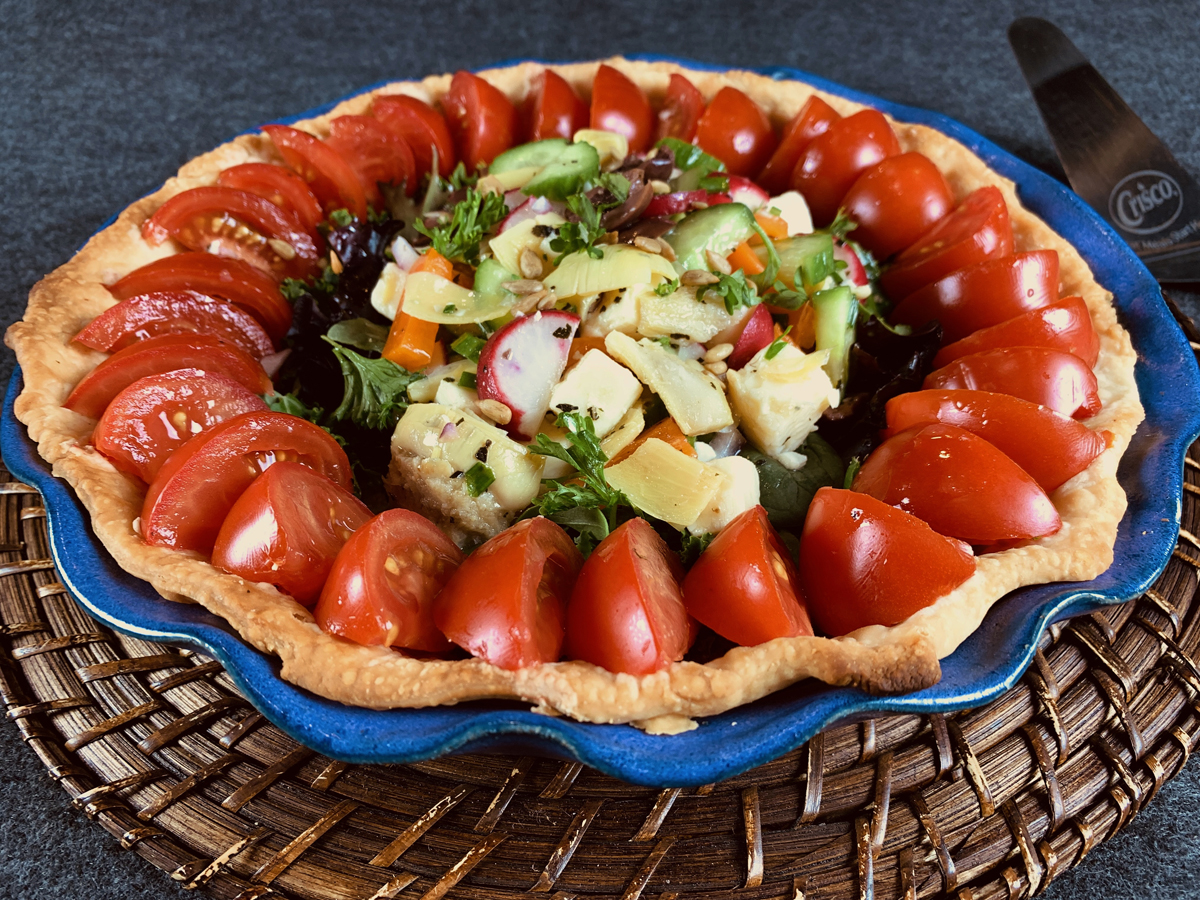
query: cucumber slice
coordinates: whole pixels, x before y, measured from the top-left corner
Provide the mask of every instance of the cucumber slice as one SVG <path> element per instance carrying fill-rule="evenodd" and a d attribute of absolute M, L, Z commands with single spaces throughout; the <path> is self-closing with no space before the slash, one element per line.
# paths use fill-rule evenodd
<path fill-rule="evenodd" d="M 803 288 L 810 290 L 834 273 L 833 239 L 830 233 L 818 233 L 796 236 L 774 242 L 781 264 L 779 277 L 795 289 Z"/>
<path fill-rule="evenodd" d="M 523 187 L 523 192 L 531 196 L 541 196 L 561 201 L 580 190 L 585 183 L 599 177 L 599 154 L 591 144 L 580 142 L 568 146 L 555 161 L 549 163 Z"/>
<path fill-rule="evenodd" d="M 709 249 L 721 257 L 727 256 L 736 246 L 754 233 L 755 219 L 748 207 L 739 203 L 727 203 L 691 212 L 664 236 L 676 254 L 675 268 L 681 274 L 689 269 L 709 269 L 706 253 Z"/>
<path fill-rule="evenodd" d="M 558 160 L 569 146 L 565 139 L 555 138 L 524 144 L 510 149 L 498 155 L 488 167 L 489 174 L 498 174 L 517 169 L 533 167 L 544 167 Z"/>
<path fill-rule="evenodd" d="M 825 369 L 835 387 L 841 387 L 847 373 L 850 349 L 854 341 L 858 305 L 853 291 L 848 287 L 844 286 L 816 292 L 811 299 L 814 307 L 815 318 L 814 325 L 816 350 L 830 350 L 830 356 Z"/>
<path fill-rule="evenodd" d="M 501 286 L 505 283 L 519 280 L 519 276 L 511 272 L 495 259 L 487 258 L 481 261 L 476 271 L 474 283 L 474 292 L 481 296 L 494 297 L 509 293 Z"/>

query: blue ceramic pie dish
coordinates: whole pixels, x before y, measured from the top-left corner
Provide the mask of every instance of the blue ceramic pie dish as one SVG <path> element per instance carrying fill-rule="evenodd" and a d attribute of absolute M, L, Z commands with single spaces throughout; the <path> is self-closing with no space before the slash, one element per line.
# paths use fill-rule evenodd
<path fill-rule="evenodd" d="M 980 628 L 942 663 L 943 679 L 931 688 L 907 695 L 880 697 L 849 689 L 804 682 L 746 706 L 701 721 L 698 730 L 672 737 L 651 737 L 630 726 L 588 724 L 535 714 L 519 703 L 481 702 L 428 709 L 381 711 L 354 708 L 323 699 L 281 680 L 278 661 L 250 648 L 223 621 L 198 608 L 163 601 L 149 585 L 121 571 L 94 537 L 85 511 L 64 482 L 55 479 L 14 416 L 12 404 L 21 387 L 21 372 L 14 373 L 0 422 L 0 440 L 4 461 L 13 474 L 41 490 L 47 510 L 52 551 L 64 583 L 91 614 L 115 629 L 145 638 L 197 647 L 219 660 L 252 703 L 273 723 L 309 747 L 340 760 L 363 763 L 398 763 L 466 752 L 527 753 L 571 759 L 630 782 L 659 786 L 691 786 L 723 780 L 786 753 L 834 722 L 878 714 L 948 712 L 987 703 L 1013 685 L 1030 662 L 1042 632 L 1054 621 L 1132 598 L 1150 586 L 1166 564 L 1177 538 L 1181 510 L 1182 458 L 1200 431 L 1200 376 L 1193 353 L 1165 305 L 1156 282 L 1125 243 L 1080 198 L 1059 183 L 964 126 L 941 115 L 875 98 L 793 69 L 773 68 L 759 71 L 778 80 L 799 79 L 827 92 L 881 109 L 897 119 L 931 126 L 964 144 L 1001 175 L 1015 182 L 1022 202 L 1079 250 L 1100 283 L 1114 294 L 1117 309 L 1138 353 L 1136 379 L 1147 414 L 1120 466 L 1119 477 L 1130 503 L 1120 525 L 1112 567 L 1093 582 L 1040 585 L 1016 591 L 994 606 Z M 697 70 L 719 68 L 655 55 L 641 59 L 673 61 Z M 305 118 L 328 111 L 332 104 L 296 117 Z"/>

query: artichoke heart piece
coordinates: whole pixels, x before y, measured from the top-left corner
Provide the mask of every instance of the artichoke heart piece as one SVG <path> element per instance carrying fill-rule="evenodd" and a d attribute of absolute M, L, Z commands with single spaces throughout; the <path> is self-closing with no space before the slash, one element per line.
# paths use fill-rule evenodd
<path fill-rule="evenodd" d="M 622 491 L 638 509 L 681 530 L 696 521 L 704 512 L 721 487 L 726 476 L 717 469 L 704 464 L 656 438 L 649 438 L 624 460 L 605 469 L 605 477 L 610 485 Z"/>
<path fill-rule="evenodd" d="M 492 237 L 488 243 L 493 258 L 511 272 L 520 272 L 520 256 L 527 247 L 537 253 L 542 260 L 544 268 L 548 268 L 553 257 L 549 247 L 549 237 L 541 233 L 547 229 L 552 229 L 564 223 L 565 219 L 556 213 L 548 212 L 523 221 Z"/>
<path fill-rule="evenodd" d="M 506 315 L 517 298 L 506 291 L 485 294 L 469 290 L 432 272 L 418 272 L 409 274 L 405 285 L 401 310 L 409 316 L 429 322 L 450 325 L 468 325 L 497 319 Z"/>
<path fill-rule="evenodd" d="M 564 257 L 556 270 L 543 280 L 544 286 L 554 291 L 560 300 L 622 289 L 637 284 L 655 284 L 677 277 L 673 267 L 664 257 L 621 244 L 600 245 L 602 257 L 596 260 L 583 251 L 577 251 Z"/>
<path fill-rule="evenodd" d="M 653 337 L 665 336 L 706 343 L 719 333 L 730 327 L 734 318 L 726 309 L 723 301 L 711 302 L 697 297 L 696 290 L 689 288 L 681 288 L 665 296 L 659 296 L 653 292 L 646 293 L 641 298 L 637 330 L 642 336 Z"/>

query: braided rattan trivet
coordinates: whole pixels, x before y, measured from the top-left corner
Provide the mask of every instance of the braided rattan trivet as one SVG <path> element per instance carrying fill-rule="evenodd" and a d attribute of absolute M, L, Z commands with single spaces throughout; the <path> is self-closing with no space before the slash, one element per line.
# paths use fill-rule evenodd
<path fill-rule="evenodd" d="M 448 895 L 476 900 L 563 900 L 588 894 L 623 900 L 693 898 L 912 898 L 951 894 L 966 899 L 1030 896 L 1124 826 L 1187 759 L 1200 734 L 1200 611 L 1194 601 L 1200 562 L 1200 488 L 1186 483 L 1181 542 L 1161 579 L 1142 599 L 1051 629 L 1022 682 L 989 706 L 950 717 L 896 716 L 830 730 L 793 753 L 728 782 L 697 789 L 655 790 L 630 786 L 578 766 L 545 759 L 468 756 L 403 766 L 350 766 L 315 755 L 273 727 L 247 705 L 218 664 L 201 655 L 111 633 L 88 617 L 56 581 L 38 495 L 22 484 L 0 487 L 0 695 L 26 742 L 82 810 L 128 847 L 187 886 L 201 886 L 219 898 L 281 897 L 320 900 L 437 900 Z M 1200 481 L 1200 465 L 1188 459 L 1187 480 Z"/>

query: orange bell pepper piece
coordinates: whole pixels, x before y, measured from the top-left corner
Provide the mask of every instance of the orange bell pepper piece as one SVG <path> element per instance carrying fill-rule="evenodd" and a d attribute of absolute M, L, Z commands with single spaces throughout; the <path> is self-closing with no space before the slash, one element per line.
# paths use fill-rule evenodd
<path fill-rule="evenodd" d="M 661 440 L 687 455 L 696 458 L 696 452 L 686 436 L 673 418 L 668 417 L 646 430 L 608 462 L 605 466 L 613 465 L 625 459 L 647 440 L 653 438 Z"/>
<path fill-rule="evenodd" d="M 812 302 L 808 302 L 795 310 L 788 311 L 788 323 L 791 329 L 787 335 L 787 340 L 805 352 L 811 351 L 815 345 L 815 313 Z"/>
<path fill-rule="evenodd" d="M 432 365 L 441 364 L 445 359 L 445 353 L 437 339 L 439 324 L 418 319 L 398 310 L 381 355 L 410 371 L 418 371 Z M 414 263 L 409 273 L 428 272 L 450 280 L 454 277 L 455 271 L 451 262 L 432 247 Z"/>
<path fill-rule="evenodd" d="M 774 240 L 782 239 L 788 237 L 788 222 L 781 217 L 770 215 L 764 212 L 755 212 L 755 219 L 768 237 Z"/>
<path fill-rule="evenodd" d="M 766 269 L 764 265 L 747 242 L 741 242 L 726 259 L 733 271 L 742 270 L 749 276 L 761 273 Z"/>
<path fill-rule="evenodd" d="M 603 352 L 607 352 L 604 338 L 598 337 L 581 337 L 572 340 L 570 347 L 568 362 L 568 366 L 572 366 L 579 362 L 591 349 L 598 349 Z"/>

